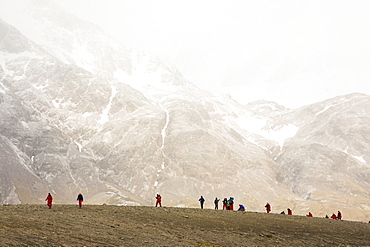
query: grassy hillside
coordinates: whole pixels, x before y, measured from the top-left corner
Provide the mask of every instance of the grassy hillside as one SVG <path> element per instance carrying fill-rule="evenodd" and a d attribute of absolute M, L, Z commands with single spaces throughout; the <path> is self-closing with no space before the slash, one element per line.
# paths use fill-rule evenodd
<path fill-rule="evenodd" d="M 370 224 L 361 222 L 340 221 L 329 219 L 261 213 L 214 210 L 209 209 L 179 208 L 131 207 L 100 205 L 86 205 L 79 209 L 77 205 L 54 205 L 52 209 L 48 209 L 46 205 L 0 205 L 0 246 L 147 246 L 348 246 L 370 246 Z"/>

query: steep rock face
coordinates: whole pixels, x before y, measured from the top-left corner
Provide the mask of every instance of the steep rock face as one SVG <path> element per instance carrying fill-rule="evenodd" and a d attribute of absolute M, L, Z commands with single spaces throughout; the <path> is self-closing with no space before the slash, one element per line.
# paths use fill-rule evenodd
<path fill-rule="evenodd" d="M 29 111 L 18 101 L 8 95 L 0 94 L 0 113 L 1 117 L 0 122 L 1 129 L 0 130 L 1 162 L 0 167 L 1 171 L 0 190 L 0 197 L 2 202 L 7 203 L 17 203 L 21 202 L 19 194 L 33 194 L 37 191 L 46 189 L 46 182 L 36 176 L 31 170 L 31 166 L 30 162 L 32 153 L 29 147 L 32 134 L 28 132 L 29 128 L 28 126 L 33 124 L 42 127 L 37 117 L 32 117 Z M 29 156 L 27 156 L 27 150 Z M 30 200 L 34 202 L 36 200 Z"/>
<path fill-rule="evenodd" d="M 369 201 L 370 182 L 369 150 L 370 132 L 369 125 L 370 97 L 362 94 L 353 94 L 351 95 L 338 97 L 299 109 L 291 116 L 300 127 L 295 136 L 286 142 L 281 153 L 276 161 L 279 165 L 280 169 L 278 180 L 286 185 L 296 194 L 307 201 L 331 202 L 341 208 L 347 208 L 346 213 L 358 214 L 356 208 L 367 209 Z"/>
<path fill-rule="evenodd" d="M 19 134 L 13 134 L 16 118 L 2 126 L 2 130 L 13 138 L 12 143 L 16 142 L 20 145 L 26 145 L 27 149 L 21 151 L 22 155 L 27 155 L 28 159 L 25 164 L 31 173 L 43 181 L 47 181 L 50 190 L 59 195 L 60 201 L 73 201 L 71 194 L 83 190 L 92 197 L 99 192 L 107 192 L 107 185 L 99 180 L 100 172 L 96 164 L 100 159 L 98 149 L 96 153 L 91 149 L 87 149 L 85 153 L 80 152 L 84 145 L 89 146 L 90 141 L 101 137 L 101 131 L 106 133 L 104 124 L 109 120 L 106 111 L 113 115 L 122 115 L 126 117 L 133 112 L 139 112 L 145 101 L 141 94 L 124 85 L 111 86 L 107 81 L 100 79 L 77 67 L 63 64 L 32 42 L 15 42 L 15 49 L 8 39 L 24 40 L 23 36 L 13 28 L 1 22 L 0 28 L 1 32 L 1 69 L 0 73 L 3 99 L 11 95 L 22 102 L 18 105 L 25 104 L 31 112 L 26 114 L 39 116 L 36 122 L 42 122 L 46 124 L 39 126 L 33 124 L 26 129 L 24 135 L 30 135 L 28 139 L 20 138 Z M 7 110 L 9 104 L 2 103 L 3 114 L 11 114 Z M 111 104 L 113 91 L 118 104 Z M 114 193 L 125 195 L 124 190 L 115 189 Z M 30 198 L 22 198 L 21 202 L 29 202 Z M 18 107 L 12 107 L 17 111 L 25 112 Z M 35 135 L 26 132 L 37 131 Z M 122 94 L 131 95 L 123 98 Z M 36 126 L 40 130 L 33 130 Z M 107 198 L 96 200 L 99 202 Z M 95 142 L 95 146 L 100 144 Z M 5 115 L 2 119 L 6 119 Z"/>
<path fill-rule="evenodd" d="M 62 160 L 63 167 L 76 171 L 78 163 L 82 163 L 85 170 L 81 175 L 90 178 L 98 177 L 97 181 L 107 184 L 117 190 L 123 189 L 137 195 L 149 203 L 154 193 L 159 191 L 169 198 L 168 203 L 175 205 L 193 205 L 198 193 L 209 197 L 232 196 L 242 199 L 253 198 L 251 205 L 257 206 L 260 202 L 250 195 L 249 191 L 257 191 L 261 181 L 254 175 L 261 171 L 266 175 L 261 178 L 274 182 L 273 163 L 269 157 L 270 154 L 237 132 L 242 129 L 228 117 L 237 118 L 237 114 L 243 107 L 232 101 L 228 103 L 212 102 L 211 96 L 188 83 L 175 70 L 161 75 L 153 88 L 153 94 L 146 92 L 147 97 L 152 98 L 152 103 L 130 87 L 111 78 L 107 81 L 95 76 L 88 72 L 72 65 L 63 64 L 32 42 L 20 52 L 14 52 L 10 49 L 3 49 L 3 66 L 2 85 L 32 107 L 37 112 L 70 139 L 79 155 L 91 158 L 85 165 L 79 157 L 74 160 Z M 268 188 L 266 194 L 274 195 L 280 194 L 281 186 Z M 44 172 L 49 175 L 59 173 L 56 166 L 49 168 L 45 166 Z M 246 189 L 238 189 L 238 185 L 250 181 Z M 158 70 L 148 69 L 147 74 L 157 74 Z M 37 151 L 34 155 L 35 162 L 39 160 L 40 156 Z M 143 66 L 152 66 L 153 62 L 145 62 Z M 171 85 L 169 91 L 161 84 Z M 227 110 L 231 105 L 237 113 Z M 8 32 L 17 32 L 9 27 Z M 56 181 L 56 175 L 49 180 Z M 69 180 L 74 180 L 75 174 Z M 47 179 L 45 174 L 41 179 Z M 90 190 L 86 184 L 85 190 Z"/>
<path fill-rule="evenodd" d="M 241 201 L 248 201 L 250 206 L 258 207 L 260 201 L 256 199 L 259 193 L 275 195 L 283 189 L 279 186 L 275 188 L 259 188 L 262 183 L 274 183 L 274 164 L 264 150 L 249 141 L 235 130 L 224 123 L 220 114 L 214 112 L 213 104 L 205 105 L 194 100 L 188 101 L 171 102 L 167 109 L 169 116 L 169 122 L 163 150 L 165 157 L 164 163 L 165 167 L 164 174 L 161 174 L 159 184 L 166 193 L 170 192 L 171 200 L 180 202 L 188 200 L 193 200 L 192 206 L 196 198 L 187 198 L 191 195 L 203 195 L 209 198 L 233 195 Z M 172 184 L 180 184 L 175 189 Z M 252 200 L 249 195 L 253 193 Z"/>
<path fill-rule="evenodd" d="M 66 191 L 76 192 L 85 186 L 77 182 L 80 178 L 78 173 L 85 168 L 77 167 L 72 171 L 71 167 L 75 161 L 75 157 L 79 156 L 76 145 L 74 145 L 70 138 L 51 125 L 30 107 L 22 103 L 17 99 L 18 97 L 5 89 L 6 94 L 1 94 L 0 114 L 1 118 L 0 124 L 2 153 L 1 164 L 1 192 L 1 201 L 5 203 L 17 203 L 21 202 L 36 203 L 42 202 L 47 192 L 52 192 L 60 194 L 59 202 L 68 201 L 69 193 Z M 90 181 L 89 186 L 93 189 L 95 181 Z M 89 179 L 87 177 L 85 184 L 89 184 Z M 78 158 L 82 162 L 88 159 Z"/>
<path fill-rule="evenodd" d="M 103 37 L 101 30 L 86 29 L 79 21 L 63 13 L 59 12 L 53 16 L 44 9 L 36 20 L 39 32 L 30 33 L 24 30 L 30 38 L 43 45 L 45 49 L 59 59 L 86 69 L 95 74 L 103 75 L 111 81 L 112 93 L 111 108 L 105 117 L 110 119 L 103 125 L 98 133 L 91 129 L 94 123 L 98 121 L 98 115 L 94 119 L 93 111 L 84 108 L 87 103 L 79 103 L 78 107 L 70 107 L 77 104 L 77 100 L 68 101 L 62 94 L 66 91 L 63 87 L 72 80 L 78 82 L 73 88 L 84 88 L 85 84 L 78 78 L 74 78 L 74 71 L 69 71 L 62 84 L 58 78 L 54 79 L 62 89 L 57 94 L 51 90 L 45 94 L 53 104 L 46 104 L 50 108 L 44 115 L 76 141 L 83 152 L 93 156 L 100 170 L 100 179 L 117 184 L 135 194 L 139 194 L 149 202 L 155 192 L 168 193 L 172 203 L 176 205 L 185 201 L 184 205 L 194 204 L 194 194 L 214 195 L 235 196 L 241 200 L 245 196 L 250 197 L 248 192 L 242 189 L 236 194 L 235 186 L 231 185 L 229 180 L 233 180 L 232 184 L 242 184 L 252 175 L 242 172 L 246 158 L 250 164 L 255 163 L 251 149 L 257 155 L 262 155 L 261 164 L 251 166 L 259 169 L 268 170 L 272 163 L 266 155 L 265 151 L 247 141 L 237 132 L 241 130 L 236 123 L 234 127 L 228 127 L 224 117 L 229 115 L 228 106 L 219 103 L 214 107 L 212 102 L 204 105 L 210 98 L 204 97 L 202 92 L 187 82 L 175 68 L 165 65 L 154 58 L 141 53 L 129 51 L 121 48 L 108 37 Z M 146 96 L 162 109 L 158 112 L 158 107 L 147 109 L 130 116 L 126 111 L 123 115 L 113 113 L 113 109 L 118 107 L 119 88 L 124 85 L 114 81 L 114 77 L 144 91 Z M 92 101 L 96 106 L 88 106 L 101 112 L 101 106 L 106 104 L 108 92 L 107 84 L 95 87 L 100 91 L 104 90 L 99 100 L 95 97 Z M 216 180 L 210 171 L 216 160 L 219 174 Z M 58 76 L 63 75 L 67 72 L 56 67 L 52 74 Z M 104 54 L 104 61 L 97 66 L 91 64 L 97 58 L 102 59 L 100 54 Z M 82 118 L 73 117 L 80 109 L 83 116 L 81 127 L 78 120 Z M 75 56 L 73 51 L 81 49 L 88 52 Z M 123 66 L 121 58 L 132 59 Z M 109 54 L 119 54 L 119 56 L 105 59 Z M 214 155 L 223 157 L 222 159 L 208 159 Z M 259 183 L 251 182 L 255 192 Z M 64 27 L 74 22 L 73 29 Z M 213 117 L 217 117 L 220 121 L 213 124 Z M 90 66 L 80 63 L 83 61 L 90 61 Z M 69 21 L 64 23 L 60 21 L 60 16 Z M 42 33 L 42 39 L 34 33 Z M 129 99 L 128 95 L 123 95 L 125 101 Z M 199 171 L 206 173 L 199 177 Z M 213 189 L 215 183 L 221 184 Z M 274 175 L 269 174 L 271 181 Z M 48 11 L 53 12 L 49 5 Z M 48 83 L 49 88 L 55 87 Z M 78 96 L 84 92 L 77 92 Z M 92 89 L 93 95 L 97 94 Z"/>

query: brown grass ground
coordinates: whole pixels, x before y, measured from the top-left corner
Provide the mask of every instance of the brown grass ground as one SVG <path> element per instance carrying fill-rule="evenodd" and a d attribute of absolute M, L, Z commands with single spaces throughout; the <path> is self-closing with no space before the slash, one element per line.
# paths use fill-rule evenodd
<path fill-rule="evenodd" d="M 0 246 L 7 246 L 370 246 L 370 223 L 343 221 L 329 219 L 261 213 L 214 210 L 208 209 L 180 208 L 164 207 L 160 208 L 150 207 L 132 207 L 100 205 L 85 205 L 80 209 L 75 205 L 54 205 L 52 209 L 48 209 L 46 205 L 0 205 Z"/>

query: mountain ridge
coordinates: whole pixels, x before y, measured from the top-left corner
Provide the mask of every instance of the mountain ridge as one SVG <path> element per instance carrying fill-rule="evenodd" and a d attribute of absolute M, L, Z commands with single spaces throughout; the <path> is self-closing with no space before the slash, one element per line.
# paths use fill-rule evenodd
<path fill-rule="evenodd" d="M 67 203 L 75 200 L 72 195 L 82 191 L 90 203 L 101 203 L 131 205 L 150 205 L 156 193 L 161 193 L 170 206 L 196 207 L 198 197 L 203 194 L 207 199 L 233 196 L 252 210 L 261 211 L 267 200 L 278 210 L 284 210 L 289 207 L 299 214 L 305 214 L 308 209 L 326 215 L 340 208 L 350 219 L 363 220 L 370 217 L 368 183 L 370 177 L 368 149 L 370 138 L 367 122 L 370 109 L 370 97 L 364 94 L 353 94 L 341 96 L 297 109 L 288 109 L 275 103 L 263 101 L 242 105 L 230 98 L 216 95 L 200 89 L 186 80 L 177 69 L 163 64 L 152 57 L 119 48 L 117 54 L 127 54 L 117 60 L 113 54 L 118 44 L 114 43 L 109 50 L 98 50 L 91 61 L 105 60 L 104 65 L 109 67 L 104 74 L 100 72 L 101 67 L 85 69 L 70 57 L 69 63 L 49 53 L 56 44 L 52 44 L 48 49 L 30 41 L 13 28 L 1 22 L 0 30 L 1 66 L 0 74 L 1 98 L 9 100 L 1 102 L 0 106 L 3 122 L 1 126 L 3 149 L 17 150 L 18 155 L 7 155 L 8 162 L 2 164 L 2 169 L 7 171 L 2 179 L 1 201 L 5 203 L 42 203 L 41 193 L 53 192 L 60 201 Z M 13 169 L 21 169 L 25 181 L 14 183 L 18 179 L 11 175 Z M 80 37 L 82 43 L 86 44 L 97 35 L 89 33 Z M 127 71 L 124 77 L 116 78 L 116 70 Z M 29 193 L 28 182 L 34 183 L 34 187 Z M 105 61 L 106 57 L 98 57 L 102 53 L 107 54 L 109 61 Z M 75 22 L 74 31 L 82 27 Z M 94 43 L 88 50 L 92 52 L 96 47 Z M 16 113 L 20 114 L 18 118 L 8 117 Z M 109 44 L 110 38 L 100 38 Z M 63 30 L 54 25 L 54 31 Z M 64 49 L 71 46 L 59 46 Z"/>

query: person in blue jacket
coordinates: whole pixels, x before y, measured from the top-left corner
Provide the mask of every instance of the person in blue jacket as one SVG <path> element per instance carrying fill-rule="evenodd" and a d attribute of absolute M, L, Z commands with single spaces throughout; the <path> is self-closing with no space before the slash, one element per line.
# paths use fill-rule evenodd
<path fill-rule="evenodd" d="M 239 207 L 238 211 L 245 211 L 245 209 L 244 205 L 240 204 L 239 203 Z"/>
<path fill-rule="evenodd" d="M 203 207 L 205 200 L 202 195 L 199 200 L 201 208 L 202 210 L 203 208 Z"/>
<path fill-rule="evenodd" d="M 83 200 L 83 195 L 80 193 L 79 192 L 77 199 L 77 201 L 79 202 L 79 206 L 81 209 Z"/>

